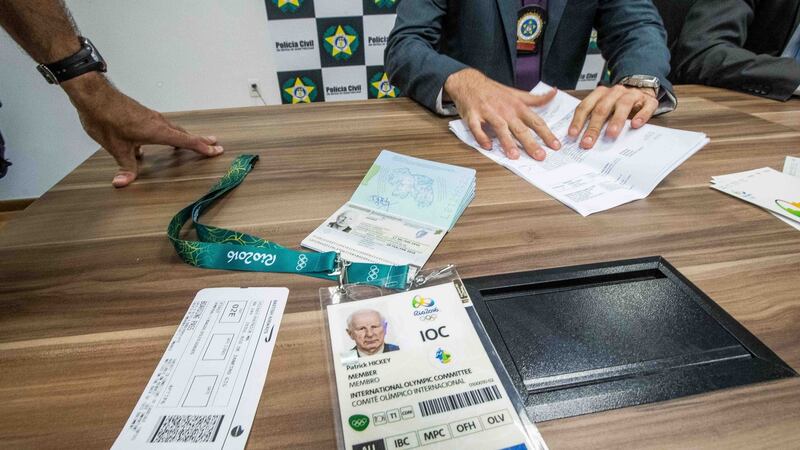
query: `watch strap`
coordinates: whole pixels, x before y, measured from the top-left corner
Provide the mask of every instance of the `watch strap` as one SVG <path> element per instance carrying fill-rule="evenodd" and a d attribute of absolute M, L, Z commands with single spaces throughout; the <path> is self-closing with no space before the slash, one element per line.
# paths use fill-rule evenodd
<path fill-rule="evenodd" d="M 40 64 L 37 68 L 40 72 L 50 84 L 59 84 L 63 82 L 89 72 L 94 71 L 106 72 L 106 66 L 105 62 L 91 42 L 86 38 L 78 36 L 82 48 L 78 52 L 61 60 L 48 64 Z"/>

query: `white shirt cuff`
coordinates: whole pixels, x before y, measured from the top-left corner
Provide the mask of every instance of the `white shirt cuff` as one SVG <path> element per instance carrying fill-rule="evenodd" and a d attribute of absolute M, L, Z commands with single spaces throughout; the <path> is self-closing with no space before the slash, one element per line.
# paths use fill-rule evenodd
<path fill-rule="evenodd" d="M 798 96 L 800 96 L 800 86 L 798 86 L 798 88 L 794 91 L 793 95 Z"/>
<path fill-rule="evenodd" d="M 436 101 L 436 108 L 435 113 L 445 116 L 454 116 L 458 114 L 454 103 L 450 102 L 443 104 L 443 88 L 441 88 L 438 94 Z"/>

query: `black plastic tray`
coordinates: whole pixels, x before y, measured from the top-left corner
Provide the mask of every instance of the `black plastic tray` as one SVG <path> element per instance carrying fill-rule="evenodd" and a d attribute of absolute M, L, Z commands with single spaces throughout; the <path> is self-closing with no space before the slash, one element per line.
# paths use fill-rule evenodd
<path fill-rule="evenodd" d="M 543 421 L 669 399 L 725 388 L 798 375 L 790 367 L 661 257 L 639 259 L 499 275 L 463 280 L 480 318 L 532 421 Z"/>

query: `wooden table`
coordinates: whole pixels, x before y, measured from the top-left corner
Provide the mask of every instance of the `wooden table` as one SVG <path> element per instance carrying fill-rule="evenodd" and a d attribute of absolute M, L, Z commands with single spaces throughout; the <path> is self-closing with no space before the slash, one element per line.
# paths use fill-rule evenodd
<path fill-rule="evenodd" d="M 796 98 L 786 102 L 779 102 L 761 97 L 743 94 L 738 92 L 720 89 L 709 89 L 704 86 L 691 85 L 681 87 L 682 95 L 697 96 L 757 117 L 795 129 L 800 131 L 800 101 Z"/>
<path fill-rule="evenodd" d="M 761 210 L 708 188 L 710 176 L 767 166 L 781 169 L 785 155 L 800 156 L 800 128 L 787 126 L 797 121 L 800 99 L 779 104 L 713 88 L 679 87 L 679 111 L 654 120 L 655 124 L 706 132 L 713 141 L 670 175 L 648 198 L 584 218 L 458 141 L 448 130 L 446 122 L 406 99 L 398 100 L 233 109 L 172 114 L 171 118 L 193 132 L 215 133 L 228 150 L 222 157 L 206 160 L 187 152 L 151 151 L 138 182 L 118 191 L 109 186 L 115 166 L 111 158 L 99 151 L 0 231 L 0 448 L 107 448 L 118 435 L 195 293 L 202 288 L 226 286 L 289 286 L 291 293 L 248 448 L 331 448 L 334 444 L 334 428 L 317 291 L 325 282 L 300 276 L 202 270 L 181 263 L 164 234 L 171 215 L 206 192 L 238 154 L 257 152 L 263 157 L 245 183 L 207 213 L 205 222 L 263 236 L 293 247 L 348 198 L 382 148 L 477 169 L 477 197 L 428 262 L 431 267 L 455 263 L 464 277 L 661 254 L 796 370 L 800 367 L 800 233 Z M 800 441 L 800 377 L 539 424 L 542 434 L 553 449 L 580 448 L 795 447 Z M 779 123 L 767 120 L 790 110 Z"/>

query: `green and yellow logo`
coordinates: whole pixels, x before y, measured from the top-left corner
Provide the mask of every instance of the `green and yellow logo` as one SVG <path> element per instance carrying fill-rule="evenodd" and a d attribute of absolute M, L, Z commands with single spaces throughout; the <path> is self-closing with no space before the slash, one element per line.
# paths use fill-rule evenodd
<path fill-rule="evenodd" d="M 434 299 L 425 297 L 420 295 L 415 295 L 412 299 L 411 304 L 414 309 L 417 309 L 422 307 L 427 308 L 434 307 L 436 303 Z"/>
<path fill-rule="evenodd" d="M 352 57 L 357 50 L 360 44 L 358 34 L 355 29 L 348 25 L 330 26 L 323 35 L 323 46 L 330 56 L 337 60 L 346 60 Z"/>
<path fill-rule="evenodd" d="M 394 98 L 398 97 L 400 93 L 399 89 L 390 84 L 387 72 L 377 72 L 370 80 L 370 84 L 369 88 L 372 96 L 379 99 L 387 97 Z"/>
<path fill-rule="evenodd" d="M 388 9 L 394 7 L 397 2 L 397 0 L 374 0 L 374 4 L 378 7 L 382 8 L 386 8 Z"/>
<path fill-rule="evenodd" d="M 286 81 L 282 87 L 282 96 L 285 102 L 293 104 L 302 103 L 310 103 L 316 100 L 318 94 L 316 84 L 307 77 L 294 77 Z"/>
<path fill-rule="evenodd" d="M 451 353 L 450 353 L 445 350 L 441 348 L 438 348 L 435 354 L 435 357 L 440 363 L 444 364 L 448 364 L 452 361 L 452 357 Z"/>
<path fill-rule="evenodd" d="M 356 431 L 360 432 L 365 430 L 369 424 L 369 417 L 365 415 L 360 414 L 356 414 L 351 416 L 348 420 L 349 425 Z"/>
<path fill-rule="evenodd" d="M 783 200 L 775 200 L 776 204 L 781 208 L 787 212 L 793 215 L 800 217 L 800 201 L 796 202 L 791 202 Z"/>
<path fill-rule="evenodd" d="M 282 12 L 287 13 L 292 13 L 297 11 L 302 5 L 304 0 L 272 0 L 272 3 L 279 8 Z"/>

